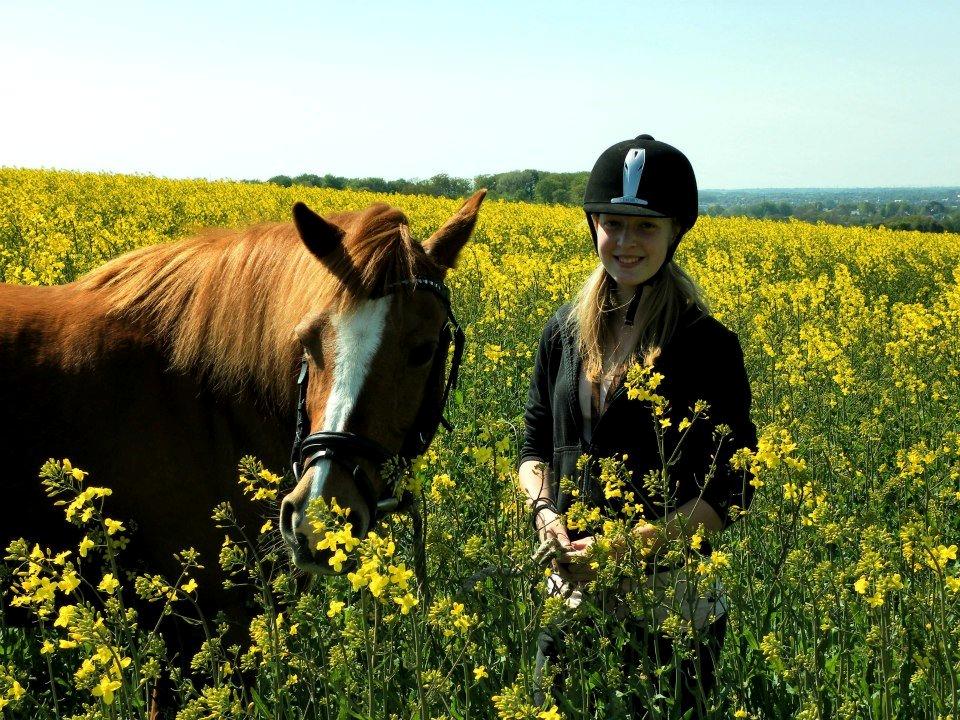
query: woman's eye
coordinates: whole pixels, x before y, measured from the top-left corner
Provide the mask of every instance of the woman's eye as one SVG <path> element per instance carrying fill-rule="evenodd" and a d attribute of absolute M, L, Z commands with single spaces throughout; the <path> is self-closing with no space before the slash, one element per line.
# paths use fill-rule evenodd
<path fill-rule="evenodd" d="M 416 346 L 411 350 L 409 358 L 409 364 L 414 367 L 422 366 L 429 362 L 433 357 L 436 345 L 432 342 L 424 342 Z"/>

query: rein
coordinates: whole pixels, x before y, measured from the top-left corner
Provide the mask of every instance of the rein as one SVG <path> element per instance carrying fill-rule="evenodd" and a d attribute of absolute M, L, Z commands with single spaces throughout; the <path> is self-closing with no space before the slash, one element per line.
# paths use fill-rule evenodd
<path fill-rule="evenodd" d="M 384 297 L 406 287 L 431 292 L 440 300 L 446 311 L 446 321 L 442 329 L 427 383 L 427 393 L 413 425 L 397 453 L 392 452 L 376 441 L 350 432 L 321 431 L 307 435 L 309 420 L 306 405 L 309 371 L 307 356 L 303 355 L 298 380 L 298 398 L 296 432 L 291 454 L 291 464 L 295 480 L 320 461 L 325 460 L 338 464 L 349 472 L 369 511 L 371 527 L 379 516 L 396 511 L 404 506 L 408 498 L 398 496 L 396 475 L 389 480 L 381 492 L 377 493 L 371 479 L 356 459 L 364 458 L 378 467 L 394 459 L 407 468 L 413 460 L 426 451 L 441 424 L 450 432 L 452 425 L 442 416 L 451 390 L 456 388 L 466 337 L 451 308 L 448 287 L 442 282 L 419 277 L 389 284 L 376 297 Z M 450 341 L 454 345 L 450 371 L 437 405 L 430 404 L 429 391 L 443 378 Z"/>

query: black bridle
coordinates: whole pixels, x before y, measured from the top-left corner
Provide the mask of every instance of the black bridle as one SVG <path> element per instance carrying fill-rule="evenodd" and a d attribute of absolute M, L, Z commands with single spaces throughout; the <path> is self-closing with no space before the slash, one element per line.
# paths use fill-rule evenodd
<path fill-rule="evenodd" d="M 378 494 L 369 476 L 356 460 L 361 457 L 379 467 L 396 458 L 403 467 L 426 451 L 441 424 L 449 431 L 453 428 L 442 415 L 451 390 L 456 388 L 465 340 L 464 333 L 452 311 L 449 298 L 449 290 L 443 282 L 418 277 L 389 284 L 376 297 L 383 297 L 406 287 L 431 292 L 440 300 L 446 311 L 446 318 L 433 359 L 424 398 L 414 423 L 396 454 L 377 442 L 351 432 L 321 431 L 304 436 L 309 428 L 306 399 L 309 376 L 307 355 L 302 358 L 298 382 L 298 398 L 296 432 L 291 455 L 291 463 L 295 481 L 322 459 L 338 464 L 350 473 L 357 489 L 369 509 L 371 527 L 379 515 L 396 511 L 402 504 L 396 486 L 400 474 L 395 472 Z M 441 383 L 446 367 L 446 360 L 451 340 L 454 346 L 450 372 L 438 401 L 433 403 L 433 389 Z"/>

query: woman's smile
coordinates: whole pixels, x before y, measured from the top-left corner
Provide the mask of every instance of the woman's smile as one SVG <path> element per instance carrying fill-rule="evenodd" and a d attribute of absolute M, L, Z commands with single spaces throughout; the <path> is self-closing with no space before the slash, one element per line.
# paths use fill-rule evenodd
<path fill-rule="evenodd" d="M 631 255 L 614 255 L 614 259 L 624 268 L 633 268 L 640 264 L 645 258 L 645 256 Z"/>

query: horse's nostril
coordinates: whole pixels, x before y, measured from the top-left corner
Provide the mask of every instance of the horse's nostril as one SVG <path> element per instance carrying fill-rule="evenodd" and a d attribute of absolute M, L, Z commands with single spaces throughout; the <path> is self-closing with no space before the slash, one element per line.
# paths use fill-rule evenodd
<path fill-rule="evenodd" d="M 300 520 L 296 511 L 295 503 L 288 499 L 284 499 L 281 504 L 280 515 L 280 524 L 281 534 L 289 540 L 294 540 L 296 524 Z"/>

